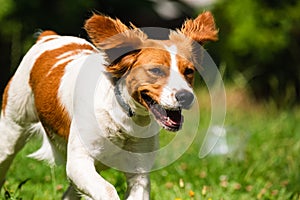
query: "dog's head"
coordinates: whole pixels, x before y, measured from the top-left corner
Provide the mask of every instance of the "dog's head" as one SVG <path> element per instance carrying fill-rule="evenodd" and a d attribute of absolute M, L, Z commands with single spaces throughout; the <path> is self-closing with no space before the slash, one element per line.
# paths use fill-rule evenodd
<path fill-rule="evenodd" d="M 171 131 L 178 131 L 181 127 L 183 122 L 183 118 L 181 114 L 182 109 L 187 109 L 191 107 L 194 101 L 194 96 L 192 88 L 196 69 L 193 57 L 194 51 L 193 41 L 203 44 L 207 41 L 213 41 L 217 40 L 217 32 L 213 18 L 210 12 L 204 12 L 195 19 L 186 21 L 181 28 L 175 31 L 171 31 L 167 40 L 159 40 L 149 39 L 147 35 L 141 30 L 132 25 L 128 27 L 119 21 L 102 15 L 94 15 L 85 23 L 85 28 L 92 41 L 98 48 L 108 52 L 116 50 L 122 50 L 126 53 L 110 62 L 106 69 L 114 79 L 124 78 L 126 87 L 128 92 L 133 99 L 153 114 L 158 123 L 164 128 Z"/>

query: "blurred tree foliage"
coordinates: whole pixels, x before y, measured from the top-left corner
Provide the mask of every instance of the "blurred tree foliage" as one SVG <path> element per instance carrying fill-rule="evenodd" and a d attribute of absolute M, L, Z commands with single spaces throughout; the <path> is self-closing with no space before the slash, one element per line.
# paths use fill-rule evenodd
<path fill-rule="evenodd" d="M 279 106 L 289 106 L 300 101 L 300 11 L 300 1 L 296 0 L 284 1 L 286 0 L 245 0 L 241 1 L 237 0 L 220 0 L 214 8 L 214 12 L 218 26 L 220 30 L 220 40 L 216 45 L 212 45 L 216 52 L 215 53 L 220 63 L 225 63 L 226 67 L 226 77 L 231 79 L 237 83 L 246 85 L 257 99 L 265 99 L 274 101 Z"/>
<path fill-rule="evenodd" d="M 296 102 L 300 102 L 300 63 L 298 57 L 300 57 L 300 0 L 242 0 L 220 0 L 211 8 L 216 18 L 216 23 L 220 30 L 220 38 L 218 42 L 212 44 L 207 48 L 219 66 L 226 66 L 225 75 L 226 79 L 247 86 L 257 99 L 266 99 L 273 100 L 279 105 L 292 105 Z M 155 11 L 155 7 L 162 1 L 148 0 L 127 0 L 125 4 L 123 0 L 54 0 L 50 1 L 38 0 L 0 0 L 0 46 L 1 50 L 0 59 L 0 95 L 4 88 L 4 86 L 26 52 L 34 42 L 34 34 L 39 28 L 56 30 L 59 34 L 74 35 L 86 38 L 83 28 L 84 20 L 88 18 L 92 12 L 100 12 L 118 18 L 127 23 L 131 21 L 138 26 L 150 26 L 174 28 L 180 26 L 184 18 L 196 15 L 195 10 L 179 0 L 169 0 L 180 7 L 180 15 L 174 19 L 164 19 Z M 199 9 L 202 13 L 203 8 Z"/>

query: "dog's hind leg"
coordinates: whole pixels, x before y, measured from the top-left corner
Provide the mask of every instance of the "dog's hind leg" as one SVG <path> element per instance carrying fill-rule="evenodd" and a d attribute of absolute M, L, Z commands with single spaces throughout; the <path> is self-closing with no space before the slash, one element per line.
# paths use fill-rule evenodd
<path fill-rule="evenodd" d="M 29 130 L 33 125 L 39 121 L 37 116 L 32 92 L 30 87 L 28 83 L 28 75 L 26 78 L 26 73 L 21 70 L 16 72 L 15 76 L 13 77 L 8 85 L 5 90 L 3 98 L 1 114 L 0 123 L 0 189 L 2 185 L 3 185 L 6 173 L 13 160 L 15 156 L 22 148 L 25 144 L 30 135 L 30 131 Z"/>
<path fill-rule="evenodd" d="M 8 120 L 2 118 L 0 121 L 0 189 L 4 183 L 5 175 L 15 156 L 24 145 L 28 136 L 22 132 L 25 130 L 19 125 L 12 121 Z"/>

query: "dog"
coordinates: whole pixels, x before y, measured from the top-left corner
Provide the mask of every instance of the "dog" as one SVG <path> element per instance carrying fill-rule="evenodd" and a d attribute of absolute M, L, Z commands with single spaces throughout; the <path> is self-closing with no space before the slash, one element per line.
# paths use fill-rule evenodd
<path fill-rule="evenodd" d="M 212 14 L 206 10 L 196 18 L 186 20 L 181 28 L 170 32 L 167 40 L 151 39 L 140 29 L 132 25 L 126 26 L 120 20 L 111 18 L 105 15 L 95 14 L 85 22 L 84 27 L 92 43 L 78 37 L 68 36 L 61 36 L 52 31 L 44 31 L 39 35 L 35 44 L 26 54 L 4 91 L 1 111 L 0 132 L 0 189 L 4 182 L 6 173 L 16 154 L 21 150 L 33 133 L 39 133 L 43 135 L 43 142 L 41 148 L 30 156 L 40 160 L 45 160 L 52 164 L 61 162 L 66 165 L 66 173 L 71 185 L 64 194 L 63 199 L 80 199 L 83 195 L 86 199 L 103 200 L 115 200 L 119 199 L 116 189 L 98 173 L 110 166 L 123 169 L 127 182 L 127 191 L 124 197 L 128 200 L 145 200 L 150 199 L 150 187 L 149 172 L 154 161 L 155 155 L 139 160 L 124 156 L 121 151 L 137 153 L 145 153 L 157 150 L 158 146 L 158 136 L 149 132 L 149 127 L 161 127 L 166 130 L 175 132 L 181 129 L 183 122 L 182 109 L 189 109 L 193 103 L 195 98 L 192 88 L 196 69 L 192 59 L 194 52 L 194 41 L 203 44 L 208 41 L 216 41 L 218 32 Z M 91 97 L 82 95 L 90 89 L 78 80 L 82 69 L 96 69 L 98 78 Z M 88 77 L 82 81 L 90 81 Z M 88 118 L 94 116 L 95 120 Z M 112 53 L 116 49 L 118 53 Z"/>

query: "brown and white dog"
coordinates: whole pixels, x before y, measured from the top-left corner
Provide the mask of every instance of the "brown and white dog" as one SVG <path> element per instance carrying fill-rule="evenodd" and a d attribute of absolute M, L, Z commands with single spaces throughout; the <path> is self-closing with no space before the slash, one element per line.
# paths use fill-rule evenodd
<path fill-rule="evenodd" d="M 181 127 L 183 122 L 182 109 L 189 109 L 195 100 L 192 88 L 196 63 L 192 63 L 193 51 L 193 40 L 202 44 L 208 41 L 213 41 L 217 39 L 217 32 L 213 18 L 210 12 L 204 12 L 195 19 L 186 21 L 180 29 L 170 32 L 168 40 L 159 40 L 149 39 L 143 31 L 132 25 L 128 27 L 119 21 L 102 15 L 94 15 L 86 21 L 85 28 L 93 44 L 83 39 L 69 36 L 61 36 L 52 31 L 46 31 L 41 33 L 36 43 L 24 57 L 17 70 L 7 86 L 4 93 L 2 105 L 0 127 L 0 187 L 3 185 L 6 173 L 16 154 L 25 144 L 33 132 L 40 132 L 43 136 L 43 143 L 41 148 L 31 156 L 54 164 L 59 160 L 66 164 L 66 171 L 71 185 L 65 193 L 63 199 L 80 199 L 77 192 L 88 199 L 114 200 L 119 198 L 115 188 L 97 173 L 105 168 L 103 164 L 90 153 L 80 137 L 85 134 L 98 135 L 97 130 L 90 126 L 88 134 L 78 130 L 78 121 L 74 120 L 74 93 L 77 78 L 88 57 L 93 55 L 95 62 L 89 63 L 90 67 L 96 67 L 100 70 L 98 83 L 94 95 L 95 99 L 93 108 L 101 133 L 101 137 L 96 136 L 90 144 L 99 158 L 110 157 L 122 166 L 131 165 L 139 169 L 139 163 L 129 163 L 116 152 L 105 149 L 107 141 L 111 141 L 123 149 L 134 152 L 150 152 L 157 149 L 158 139 L 157 135 L 147 136 L 138 134 L 144 134 L 144 127 L 149 127 L 149 123 L 157 124 L 168 131 L 178 131 Z M 146 200 L 150 198 L 150 183 L 147 169 L 138 173 L 125 172 L 127 180 L 127 188 L 126 199 L 135 200 L 141 199 Z M 113 49 L 126 47 L 133 47 L 131 51 L 111 61 L 106 53 Z M 139 124 L 139 131 L 134 127 Z"/>

